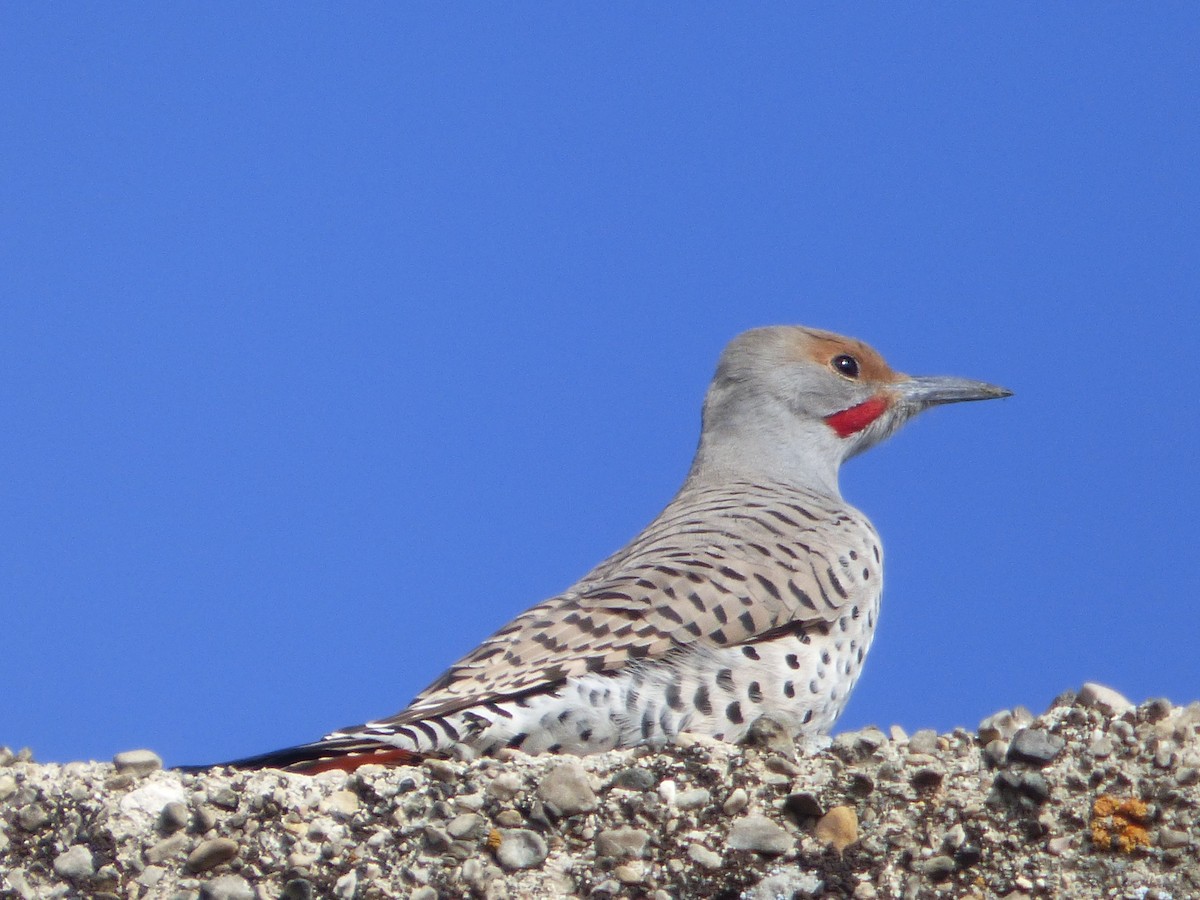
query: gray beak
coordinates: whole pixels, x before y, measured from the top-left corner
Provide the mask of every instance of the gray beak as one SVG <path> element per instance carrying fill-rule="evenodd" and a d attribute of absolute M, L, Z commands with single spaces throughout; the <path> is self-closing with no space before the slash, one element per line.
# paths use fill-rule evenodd
<path fill-rule="evenodd" d="M 950 376 L 910 376 L 894 385 L 906 404 L 921 410 L 932 406 L 957 402 L 993 399 L 1011 396 L 1013 392 L 997 385 Z"/>

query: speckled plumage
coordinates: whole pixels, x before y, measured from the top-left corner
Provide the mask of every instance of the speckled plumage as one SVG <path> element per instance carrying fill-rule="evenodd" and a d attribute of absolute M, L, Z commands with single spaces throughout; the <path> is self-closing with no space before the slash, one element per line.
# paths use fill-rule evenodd
<path fill-rule="evenodd" d="M 748 331 L 726 347 L 706 399 L 700 448 L 684 486 L 662 513 L 624 548 L 608 558 L 569 589 L 521 614 L 457 663 L 397 715 L 334 732 L 315 743 L 242 762 L 251 765 L 284 765 L 311 770 L 330 757 L 369 761 L 376 750 L 469 755 L 505 748 L 584 753 L 641 743 L 667 741 L 683 730 L 736 741 L 765 713 L 798 734 L 827 733 L 845 706 L 874 635 L 882 588 L 882 550 L 875 529 L 837 491 L 837 470 L 844 459 L 879 442 L 919 410 L 938 403 L 1006 396 L 1006 390 L 958 378 L 911 378 L 892 371 L 872 349 L 851 339 L 795 326 Z"/>

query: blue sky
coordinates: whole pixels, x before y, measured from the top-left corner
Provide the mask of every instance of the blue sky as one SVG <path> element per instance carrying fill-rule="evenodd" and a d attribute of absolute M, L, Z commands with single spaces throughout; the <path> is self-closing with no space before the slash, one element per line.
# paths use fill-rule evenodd
<path fill-rule="evenodd" d="M 1193 5 L 790 5 L 291 5 L 6 5 L 0 18 L 0 398 L 0 741 L 56 762 L 151 746 L 172 763 L 208 761 L 280 747 L 399 709 L 447 665 L 519 611 L 562 589 L 641 528 L 675 492 L 697 441 L 700 400 L 722 345 L 743 328 L 787 321 L 862 337 L 905 372 L 975 376 L 1013 388 L 1011 401 L 937 409 L 843 471 L 842 492 L 876 522 L 887 548 L 887 587 L 877 641 L 842 726 L 968 727 L 1002 706 L 1044 707 L 1058 692 L 1097 679 L 1135 697 L 1200 698 L 1195 537 L 1200 254 L 1200 11 Z"/>

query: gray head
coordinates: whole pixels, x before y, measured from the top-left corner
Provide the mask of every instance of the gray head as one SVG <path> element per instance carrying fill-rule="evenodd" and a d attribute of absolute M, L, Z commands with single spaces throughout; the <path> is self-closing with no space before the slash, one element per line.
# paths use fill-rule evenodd
<path fill-rule="evenodd" d="M 915 414 L 934 405 L 1009 396 L 1012 392 L 994 385 L 953 377 L 909 376 L 892 370 L 878 353 L 859 340 L 795 325 L 754 329 L 738 336 L 724 349 L 704 403 L 701 440 L 686 486 L 697 486 L 742 479 L 769 478 L 808 487 L 838 497 L 837 474 L 842 462 L 884 440 Z"/>

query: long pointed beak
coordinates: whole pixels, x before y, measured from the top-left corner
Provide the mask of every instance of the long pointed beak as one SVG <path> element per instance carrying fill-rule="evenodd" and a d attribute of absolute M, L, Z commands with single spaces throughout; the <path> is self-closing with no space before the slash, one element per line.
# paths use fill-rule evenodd
<path fill-rule="evenodd" d="M 895 385 L 905 403 L 921 409 L 937 405 L 959 402 L 1002 398 L 1011 396 L 1013 392 L 1003 387 L 983 382 L 950 376 L 909 376 Z"/>

